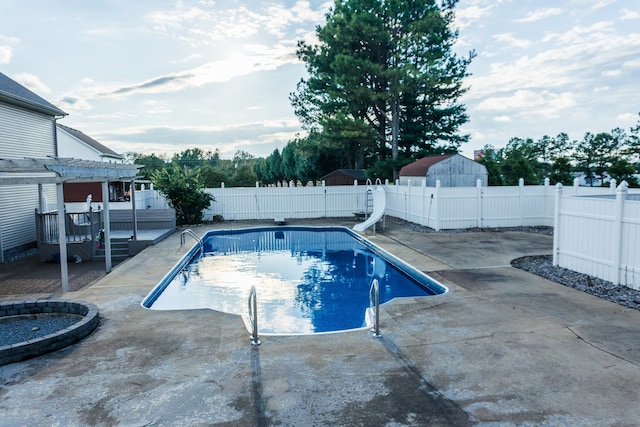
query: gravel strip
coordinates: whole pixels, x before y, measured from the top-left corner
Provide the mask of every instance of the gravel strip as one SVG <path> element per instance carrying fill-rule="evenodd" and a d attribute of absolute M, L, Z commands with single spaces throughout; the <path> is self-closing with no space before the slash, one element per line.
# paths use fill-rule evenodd
<path fill-rule="evenodd" d="M 33 315 L 15 316 L 0 318 L 0 346 L 10 345 L 30 340 L 54 333 L 65 329 L 82 320 L 82 316 L 68 315 L 54 315 Z"/>
<path fill-rule="evenodd" d="M 434 234 L 451 234 L 476 232 L 513 232 L 513 231 L 547 235 L 553 235 L 553 227 L 541 226 L 512 227 L 494 228 L 476 228 L 454 229 L 441 230 L 437 231 L 435 229 L 414 223 L 394 217 L 389 216 L 386 220 L 388 223 L 408 229 L 415 232 Z"/>
<path fill-rule="evenodd" d="M 611 282 L 580 273 L 560 267 L 552 265 L 552 255 L 544 255 L 542 256 L 531 256 L 519 258 L 512 261 L 512 266 L 555 282 L 587 293 L 620 305 L 640 311 L 640 291 L 622 285 L 616 286 Z"/>

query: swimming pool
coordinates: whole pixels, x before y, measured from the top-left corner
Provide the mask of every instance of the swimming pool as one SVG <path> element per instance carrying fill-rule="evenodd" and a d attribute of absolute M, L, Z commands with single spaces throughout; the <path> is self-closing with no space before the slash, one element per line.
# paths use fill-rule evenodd
<path fill-rule="evenodd" d="M 447 293 L 447 288 L 345 227 L 304 227 L 280 226 L 270 227 L 210 231 L 202 237 L 202 246 L 195 244 L 141 303 L 144 307 L 156 310 L 175 310 L 207 308 L 239 315 L 247 315 L 247 300 L 251 286 L 255 284 L 260 334 L 303 334 L 341 331 L 368 327 L 366 312 L 369 307 L 369 292 L 373 279 L 378 279 L 381 304 L 398 297 L 432 296 Z"/>

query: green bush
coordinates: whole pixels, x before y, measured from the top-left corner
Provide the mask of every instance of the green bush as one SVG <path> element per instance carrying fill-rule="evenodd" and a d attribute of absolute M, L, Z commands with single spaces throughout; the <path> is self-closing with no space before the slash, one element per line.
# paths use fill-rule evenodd
<path fill-rule="evenodd" d="M 204 209 L 208 208 L 210 203 L 216 199 L 210 194 L 205 192 L 201 186 L 197 172 L 193 172 L 186 168 L 182 168 L 173 162 L 171 165 L 164 169 L 154 173 L 152 179 L 156 187 L 167 199 L 169 203 L 176 211 L 176 219 L 177 225 L 197 224 L 202 223 Z"/>

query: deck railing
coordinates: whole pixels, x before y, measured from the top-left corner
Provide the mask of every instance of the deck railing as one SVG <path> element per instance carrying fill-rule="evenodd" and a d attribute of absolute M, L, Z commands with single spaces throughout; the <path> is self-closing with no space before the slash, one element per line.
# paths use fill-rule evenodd
<path fill-rule="evenodd" d="M 97 234 L 102 227 L 102 211 L 90 211 L 74 213 L 65 213 L 66 242 L 78 242 L 95 240 Z M 58 211 L 40 213 L 36 210 L 36 224 L 38 243 L 59 243 L 59 234 Z"/>

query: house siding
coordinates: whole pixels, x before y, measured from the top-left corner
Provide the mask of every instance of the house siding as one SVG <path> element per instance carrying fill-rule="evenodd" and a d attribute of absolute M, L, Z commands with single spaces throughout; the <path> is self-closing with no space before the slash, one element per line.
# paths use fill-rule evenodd
<path fill-rule="evenodd" d="M 55 121 L 51 116 L 6 104 L 0 103 L 0 158 L 23 158 L 27 157 L 40 158 L 56 155 L 55 136 Z M 38 185 L 2 185 L 0 189 L 0 250 L 4 254 L 36 242 L 36 229 L 34 213 L 39 204 Z M 57 199 L 55 185 L 43 185 L 43 193 L 47 199 L 49 204 L 55 203 Z"/>
<path fill-rule="evenodd" d="M 20 248 L 28 245 L 35 244 L 36 240 L 35 215 L 35 210 L 38 205 L 38 187 L 35 185 L 21 185 L 17 186 L 0 186 L 0 217 L 2 220 L 0 223 L 0 236 L 2 236 L 2 249 L 5 254 L 10 253 L 12 249 Z M 55 185 L 43 185 L 43 194 L 49 203 L 54 203 L 56 199 L 56 192 Z"/>
<path fill-rule="evenodd" d="M 63 131 L 59 131 L 57 135 L 58 141 L 58 145 L 59 157 L 64 158 L 72 158 L 95 161 L 103 161 L 103 159 L 99 152 L 81 143 Z"/>
<path fill-rule="evenodd" d="M 45 157 L 57 155 L 55 144 L 55 123 L 52 117 L 39 113 L 0 103 L 0 155 L 5 158 Z"/>

